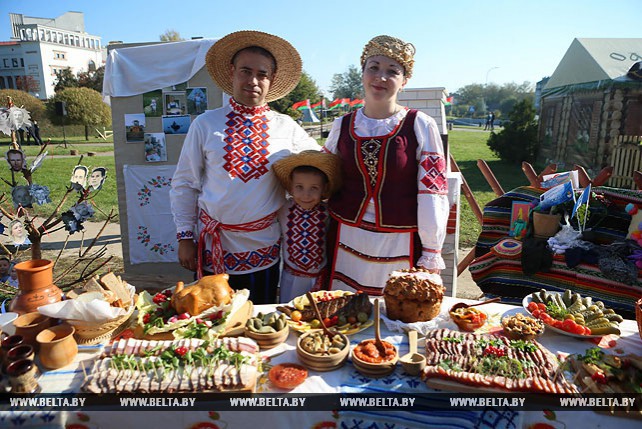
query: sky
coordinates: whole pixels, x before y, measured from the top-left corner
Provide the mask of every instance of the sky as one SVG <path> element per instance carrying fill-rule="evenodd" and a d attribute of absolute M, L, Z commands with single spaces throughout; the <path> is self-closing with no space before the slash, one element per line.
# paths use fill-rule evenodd
<path fill-rule="evenodd" d="M 173 1 L 111 0 L 40 0 L 18 1 L 0 0 L 0 41 L 10 41 L 9 12 L 44 18 L 54 18 L 68 11 L 84 12 L 85 32 L 101 37 L 104 46 L 110 41 L 122 41 L 126 43 L 157 41 L 166 30 L 173 29 L 186 39 L 193 37 L 219 38 L 233 31 L 253 29 L 275 34 L 289 40 L 301 54 L 304 67 L 328 98 L 333 74 L 346 72 L 350 65 L 358 66 L 362 48 L 374 35 L 387 34 L 412 43 L 416 49 L 414 73 L 407 88 L 444 87 L 450 94 L 469 84 L 535 83 L 554 72 L 574 38 L 641 38 L 642 0 L 496 0 L 484 1 L 462 0 L 385 0 L 326 0 L 322 1 L 288 0 L 250 1 L 208 0 Z"/>

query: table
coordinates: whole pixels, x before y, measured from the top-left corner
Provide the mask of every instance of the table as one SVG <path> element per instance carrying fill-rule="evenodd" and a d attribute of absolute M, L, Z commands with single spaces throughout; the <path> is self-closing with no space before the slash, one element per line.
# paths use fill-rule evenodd
<path fill-rule="evenodd" d="M 555 421 L 548 420 L 541 411 L 533 412 L 488 409 L 480 412 L 423 412 L 343 411 L 338 414 L 330 412 L 227 412 L 223 411 L 157 412 L 111 412 L 91 411 L 81 413 L 69 412 L 0 412 L 0 427 L 70 427 L 75 429 L 94 428 L 166 427 L 177 428 L 246 428 L 256 424 L 261 427 L 350 428 L 454 427 L 469 428 L 528 428 L 537 423 L 545 423 L 554 428 L 575 427 L 574 422 L 581 421 L 583 428 L 602 427 L 634 428 L 640 424 L 635 420 L 597 414 L 589 411 L 557 412 Z M 424 394 L 434 392 L 416 377 L 406 376 L 399 365 L 391 376 L 380 379 L 370 379 L 359 374 L 349 361 L 342 369 L 327 373 L 310 372 L 308 379 L 291 393 L 354 392 L 371 392 L 378 393 L 395 392 Z M 100 349 L 83 347 L 73 365 L 59 370 L 45 372 L 39 379 L 44 392 L 78 392 L 84 376 L 77 362 L 94 358 Z M 579 340 L 547 331 L 538 341 L 553 352 L 581 353 L 595 344 L 587 340 Z M 622 335 L 610 347 L 625 354 L 642 355 L 642 344 L 635 321 L 625 320 L 621 325 Z M 292 332 L 285 344 L 263 354 L 271 356 L 268 363 L 296 362 L 296 335 Z M 482 307 L 490 315 L 486 330 L 497 329 L 501 316 L 521 311 L 517 306 L 494 303 Z M 436 326 L 457 329 L 447 316 L 447 310 L 456 302 L 475 302 L 445 296 L 440 315 L 435 320 Z M 398 347 L 400 356 L 408 352 L 407 335 L 390 331 L 382 322 L 382 336 Z M 351 346 L 375 335 L 372 327 L 350 337 Z M 286 392 L 271 387 L 265 377 L 258 382 L 257 392 Z M 272 311 L 275 305 L 255 306 L 254 313 Z"/>

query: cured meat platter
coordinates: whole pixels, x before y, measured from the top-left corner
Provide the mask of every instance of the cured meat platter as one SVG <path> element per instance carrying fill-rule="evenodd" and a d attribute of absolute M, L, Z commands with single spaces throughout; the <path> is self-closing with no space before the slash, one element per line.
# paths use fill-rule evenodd
<path fill-rule="evenodd" d="M 197 339 L 188 339 L 169 341 L 126 339 L 115 341 L 96 362 L 83 383 L 82 390 L 91 393 L 150 392 L 164 393 L 207 391 L 214 392 L 253 392 L 258 378 L 260 359 L 258 355 L 259 347 L 254 341 L 248 338 L 221 338 L 210 342 Z"/>
<path fill-rule="evenodd" d="M 438 329 L 430 332 L 426 337 L 425 349 L 427 361 L 422 375 L 429 387 L 463 392 L 480 391 L 518 391 L 542 393 L 577 393 L 578 389 L 564 378 L 560 367 L 554 355 L 536 341 L 512 340 L 504 336 L 453 331 L 448 329 Z"/>

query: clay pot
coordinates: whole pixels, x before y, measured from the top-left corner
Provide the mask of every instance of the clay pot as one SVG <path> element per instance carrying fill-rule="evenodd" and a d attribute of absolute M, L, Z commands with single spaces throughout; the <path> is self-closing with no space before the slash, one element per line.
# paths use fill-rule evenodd
<path fill-rule="evenodd" d="M 10 310 L 21 314 L 33 312 L 40 306 L 61 301 L 62 293 L 60 289 L 53 284 L 53 262 L 48 260 L 38 259 L 18 263 L 15 267 L 18 275 L 19 291 L 15 298 L 11 301 Z"/>
<path fill-rule="evenodd" d="M 58 325 L 44 330 L 35 338 L 40 347 L 39 355 L 41 364 L 48 369 L 55 369 L 63 367 L 71 363 L 74 359 L 78 352 L 78 347 L 73 335 L 75 331 L 74 327 L 66 323 Z"/>
<path fill-rule="evenodd" d="M 6 374 L 7 366 L 12 362 L 24 359 L 33 360 L 35 356 L 34 348 L 28 344 L 21 344 L 10 349 L 5 355 L 2 367 L 2 371 Z"/>
<path fill-rule="evenodd" d="M 43 330 L 51 326 L 52 319 L 37 312 L 25 313 L 14 320 L 13 324 L 15 328 L 16 335 L 21 335 L 24 339 L 25 343 L 33 345 L 37 350 L 36 336 Z"/>
<path fill-rule="evenodd" d="M 23 359 L 21 360 L 15 361 L 9 364 L 7 368 L 7 373 L 11 386 L 11 393 L 37 393 L 41 391 L 41 388 L 36 379 L 38 372 L 37 367 L 33 361 L 28 359 Z"/>
<path fill-rule="evenodd" d="M 554 236 L 558 232 L 560 228 L 561 214 L 556 214 L 552 215 L 539 212 L 533 212 L 533 227 L 534 237 L 544 239 Z"/>

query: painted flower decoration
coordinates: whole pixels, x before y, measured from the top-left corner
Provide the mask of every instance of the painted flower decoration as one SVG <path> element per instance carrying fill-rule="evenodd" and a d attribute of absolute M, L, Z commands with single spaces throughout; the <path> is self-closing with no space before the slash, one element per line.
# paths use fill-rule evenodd
<path fill-rule="evenodd" d="M 33 201 L 34 202 L 39 205 L 47 204 L 53 202 L 50 198 L 50 191 L 48 187 L 42 185 L 34 184 L 29 187 L 29 191 Z"/>
<path fill-rule="evenodd" d="M 24 129 L 28 126 L 32 125 L 29 111 L 20 107 L 14 106 L 9 109 L 8 114 L 10 126 L 12 130 Z"/>
<path fill-rule="evenodd" d="M 87 201 L 83 201 L 73 206 L 71 210 L 75 217 L 78 222 L 82 222 L 87 220 L 93 216 L 95 212 L 91 204 Z"/>
<path fill-rule="evenodd" d="M 84 229 L 81 223 L 76 218 L 73 212 L 70 210 L 61 214 L 61 218 L 66 230 L 71 234 L 80 231 Z"/>

